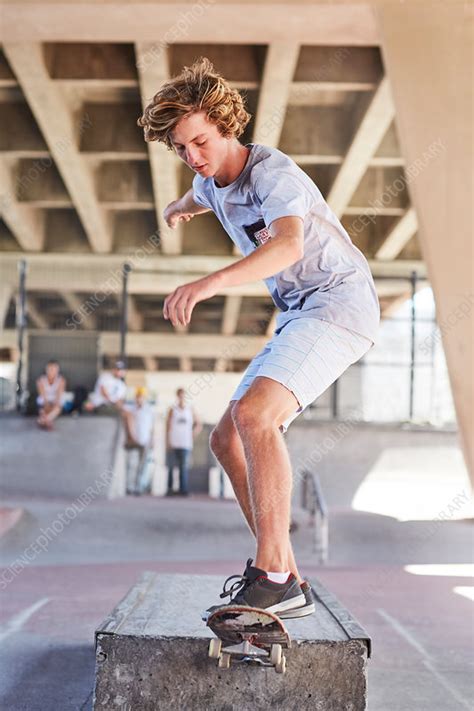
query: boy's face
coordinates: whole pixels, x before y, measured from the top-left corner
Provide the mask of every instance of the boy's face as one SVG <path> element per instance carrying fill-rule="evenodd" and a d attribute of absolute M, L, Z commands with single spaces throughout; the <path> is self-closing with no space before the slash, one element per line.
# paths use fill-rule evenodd
<path fill-rule="evenodd" d="M 204 112 L 197 112 L 182 118 L 171 133 L 170 137 L 177 154 L 192 170 L 204 177 L 214 176 L 225 158 L 227 153 L 229 140 L 223 137 L 216 126 L 208 120 Z"/>
<path fill-rule="evenodd" d="M 59 366 L 55 363 L 48 363 L 46 367 L 46 373 L 49 379 L 52 380 L 56 378 L 59 372 Z"/>

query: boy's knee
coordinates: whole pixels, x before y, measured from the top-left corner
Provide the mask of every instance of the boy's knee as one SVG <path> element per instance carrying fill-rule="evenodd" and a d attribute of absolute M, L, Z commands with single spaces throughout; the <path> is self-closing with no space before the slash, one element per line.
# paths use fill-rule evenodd
<path fill-rule="evenodd" d="M 261 407 L 252 399 L 244 396 L 235 404 L 232 410 L 232 418 L 236 429 L 240 432 L 250 429 L 253 432 L 257 426 L 260 429 L 266 426 L 272 426 L 273 422 L 270 413 Z"/>
<path fill-rule="evenodd" d="M 238 435 L 234 424 L 230 416 L 226 415 L 219 422 L 211 432 L 209 439 L 209 445 L 213 453 L 217 455 L 218 453 L 222 452 L 224 448 L 228 450 L 232 445 L 235 439 Z"/>
<path fill-rule="evenodd" d="M 210 434 L 209 439 L 209 445 L 212 452 L 216 454 L 220 451 L 222 439 L 221 434 L 219 429 L 219 425 L 216 425 Z"/>

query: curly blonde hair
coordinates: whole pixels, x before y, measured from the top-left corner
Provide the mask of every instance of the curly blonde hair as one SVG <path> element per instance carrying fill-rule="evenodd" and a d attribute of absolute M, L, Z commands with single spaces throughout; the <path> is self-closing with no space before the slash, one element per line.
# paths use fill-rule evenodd
<path fill-rule="evenodd" d="M 203 110 L 209 121 L 216 125 L 222 136 L 228 138 L 241 136 L 252 116 L 245 110 L 243 98 L 237 90 L 231 88 L 228 83 L 214 68 L 213 64 L 205 57 L 201 57 L 189 67 L 185 66 L 180 74 L 162 85 L 136 123 L 144 129 L 144 137 L 146 142 L 157 141 L 165 143 L 170 150 L 174 149 L 169 134 L 183 117 Z"/>

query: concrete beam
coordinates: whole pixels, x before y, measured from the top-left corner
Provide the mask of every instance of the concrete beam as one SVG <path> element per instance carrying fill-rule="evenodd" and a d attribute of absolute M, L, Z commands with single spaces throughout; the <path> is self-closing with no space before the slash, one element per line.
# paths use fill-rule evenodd
<path fill-rule="evenodd" d="M 389 82 L 385 76 L 381 81 L 370 102 L 363 118 L 354 136 L 343 163 L 335 179 L 328 196 L 326 200 L 338 217 L 342 216 L 352 197 L 370 162 L 392 121 L 394 116 L 394 108 L 391 96 Z"/>
<path fill-rule="evenodd" d="M 275 330 L 276 324 L 276 319 L 279 312 L 279 310 L 275 309 L 270 320 L 266 330 L 266 334 L 269 338 L 270 337 L 272 336 Z"/>
<path fill-rule="evenodd" d="M 250 360 L 263 346 L 266 341 L 265 336 L 227 336 L 216 334 L 208 334 L 178 333 L 174 334 L 162 333 L 145 333 L 137 334 L 132 332 L 127 335 L 127 352 L 129 356 L 180 357 L 185 359 L 226 357 Z M 107 333 L 103 332 L 100 337 L 101 349 L 104 353 L 115 353 L 119 343 L 119 335 L 114 333 Z"/>
<path fill-rule="evenodd" d="M 120 255 L 97 255 L 54 253 L 28 255 L 28 291 L 86 292 L 92 295 L 97 292 L 97 301 L 104 297 L 104 293 L 118 293 L 121 289 L 121 267 L 125 261 L 134 261 Z M 202 256 L 183 256 L 170 257 L 149 257 L 139 266 L 145 271 L 132 271 L 129 281 L 129 293 L 134 294 L 165 294 L 182 284 L 201 277 L 235 262 L 236 257 Z M 401 260 L 395 261 L 369 260 L 369 264 L 375 279 L 389 277 L 401 279 L 410 277 L 411 272 L 415 270 L 420 278 L 426 277 L 426 268 L 423 262 L 418 260 Z M 0 280 L 4 283 L 15 285 L 17 280 L 17 262 L 25 257 L 24 253 L 5 253 L 0 264 Z M 268 292 L 263 282 L 222 289 L 221 293 L 236 296 L 268 296 Z"/>
<path fill-rule="evenodd" d="M 335 92 L 339 93 L 356 92 L 365 92 L 375 90 L 377 85 L 372 81 L 303 81 L 299 82 L 292 82 L 288 97 L 288 105 L 295 106 L 315 105 L 321 102 L 321 94 L 324 92 Z"/>
<path fill-rule="evenodd" d="M 41 45 L 37 43 L 19 43 L 8 41 L 3 46 L 3 50 L 20 84 L 24 94 L 40 128 L 58 169 L 68 190 L 93 250 L 99 252 L 110 251 L 112 244 L 112 233 L 110 224 L 98 203 L 93 180 L 88 168 L 79 152 L 77 142 L 77 133 L 86 129 L 86 123 L 78 128 L 73 124 L 72 113 L 66 104 L 58 88 L 48 74 Z"/>
<path fill-rule="evenodd" d="M 127 310 L 128 322 L 128 326 L 131 331 L 143 331 L 143 315 L 140 311 L 137 306 L 136 301 L 133 295 L 129 295 L 128 298 Z"/>
<path fill-rule="evenodd" d="M 408 290 L 404 292 L 399 294 L 391 299 L 381 310 L 381 318 L 389 318 L 393 316 L 407 300 L 411 298 L 411 291 Z"/>
<path fill-rule="evenodd" d="M 183 42 L 190 43 L 216 43 L 229 44 L 229 38 L 237 44 L 250 43 L 258 44 L 287 40 L 289 28 L 295 41 L 307 44 L 369 46 L 378 45 L 379 35 L 371 2 L 322 0 L 316 3 L 298 5 L 298 11 L 292 13 L 289 23 L 288 5 L 266 1 L 245 3 L 239 2 L 232 3 L 222 2 L 197 4 L 192 0 L 183 1 L 178 4 L 171 2 L 132 2 L 121 0 L 103 3 L 66 2 L 58 3 L 46 0 L 37 2 L 21 1 L 2 5 L 2 22 L 0 26 L 0 40 L 14 42 L 31 41 L 90 42 L 93 27 L 95 42 L 154 42 L 156 47 L 160 47 L 157 38 L 163 43 Z"/>
<path fill-rule="evenodd" d="M 83 300 L 78 297 L 74 292 L 62 291 L 60 294 L 66 305 L 70 311 L 71 315 L 75 313 L 75 312 L 79 312 L 83 304 Z M 97 320 L 93 313 L 89 313 L 84 315 L 84 320 L 88 323 L 91 328 L 96 329 L 97 327 Z M 82 318 L 81 321 L 78 325 L 80 328 L 82 325 Z"/>
<path fill-rule="evenodd" d="M 158 359 L 152 356 L 145 356 L 143 359 L 146 371 L 154 372 L 158 370 L 159 368 L 159 363 Z"/>
<path fill-rule="evenodd" d="M 387 235 L 383 243 L 375 254 L 375 258 L 379 260 L 393 260 L 397 258 L 405 246 L 416 233 L 418 228 L 418 224 L 415 211 L 412 206 L 404 214 Z"/>
<path fill-rule="evenodd" d="M 8 161 L 0 156 L 0 215 L 10 231 L 17 240 L 20 246 L 26 251 L 39 251 L 43 250 L 45 233 L 44 228 L 44 212 L 29 205 L 22 204 L 17 198 L 17 193 L 13 173 L 14 168 L 12 161 Z"/>
<path fill-rule="evenodd" d="M 183 228 L 182 223 L 174 230 L 168 227 L 163 217 L 163 211 L 169 203 L 179 198 L 179 172 L 174 151 L 170 151 L 163 143 L 155 142 L 148 142 L 148 148 L 156 210 L 162 252 L 166 254 L 179 254 L 182 250 Z M 165 46 L 151 54 L 156 46 L 149 43 L 139 43 L 135 45 L 142 103 L 143 109 L 149 103 L 162 84 L 170 78 L 168 55 L 168 50 Z M 152 60 L 148 59 L 152 55 Z"/>
<path fill-rule="evenodd" d="M 279 144 L 282 126 L 288 103 L 288 98 L 298 59 L 299 51 L 299 44 L 292 42 L 274 42 L 268 47 L 261 85 L 256 115 L 253 141 L 277 148 Z"/>
<path fill-rule="evenodd" d="M 326 154 L 322 153 L 295 153 L 290 151 L 289 155 L 299 166 L 310 165 L 342 165 L 345 156 L 341 153 Z M 387 156 L 373 156 L 368 163 L 368 167 L 404 167 L 404 158 L 397 155 L 389 155 Z"/>
<path fill-rule="evenodd" d="M 192 372 L 192 361 L 191 356 L 185 354 L 181 351 L 175 353 L 175 356 L 179 358 L 179 363 L 180 371 L 185 372 Z M 189 325 L 184 326 L 179 324 L 174 327 L 176 332 L 180 334 L 187 334 L 189 330 Z"/>
<path fill-rule="evenodd" d="M 219 358 L 250 360 L 263 346 L 268 339 L 264 336 L 250 336 L 244 335 L 228 336 L 217 334 L 171 333 L 153 332 L 139 333 L 131 332 L 127 335 L 127 356 L 150 357 Z M 120 334 L 113 332 L 101 332 L 100 337 L 100 349 L 102 353 L 114 355 L 119 352 Z M 0 339 L 0 348 L 10 348 L 15 346 L 17 337 L 15 329 L 5 329 Z M 59 331 L 50 331 L 57 335 Z"/>
<path fill-rule="evenodd" d="M 31 297 L 27 297 L 26 306 L 26 312 L 28 320 L 31 320 L 35 327 L 41 329 L 49 329 L 49 324 L 44 314 L 39 311 L 34 301 Z"/>
<path fill-rule="evenodd" d="M 223 335 L 232 335 L 236 332 L 239 317 L 242 300 L 242 296 L 227 296 L 225 300 L 222 322 L 222 326 L 221 331 Z M 215 372 L 225 372 L 227 365 L 227 361 L 222 358 L 218 358 L 215 363 Z"/>

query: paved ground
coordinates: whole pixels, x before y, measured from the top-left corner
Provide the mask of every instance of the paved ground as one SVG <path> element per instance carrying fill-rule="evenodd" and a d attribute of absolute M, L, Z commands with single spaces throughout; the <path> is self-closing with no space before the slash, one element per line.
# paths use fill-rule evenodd
<path fill-rule="evenodd" d="M 3 505 L 26 510 L 18 524 L 0 539 L 1 574 L 14 577 L 2 592 L 0 611 L 0 707 L 8 711 L 90 711 L 94 669 L 94 630 L 145 570 L 229 575 L 241 571 L 246 557 L 253 554 L 253 542 L 234 503 L 211 501 L 205 498 L 175 499 L 135 498 L 108 500 L 100 494 L 71 520 L 65 518 L 68 507 L 77 497 L 77 487 L 67 496 L 49 496 L 41 484 L 42 474 L 30 452 L 23 467 L 18 467 L 18 493 L 11 478 Z M 369 668 L 369 711 L 460 711 L 474 707 L 472 656 L 473 630 L 473 601 L 467 597 L 472 582 L 465 577 L 465 564 L 472 562 L 473 521 L 399 522 L 391 518 L 332 507 L 330 523 L 330 561 L 326 567 L 317 569 L 312 552 L 311 531 L 301 516 L 293 540 L 304 574 L 317 577 L 351 610 L 373 637 L 373 656 Z M 12 571 L 29 546 L 50 527 L 52 532 L 48 545 L 15 575 Z M 52 530 L 62 518 L 67 523 L 58 534 Z M 410 573 L 405 565 L 418 565 Z"/>

